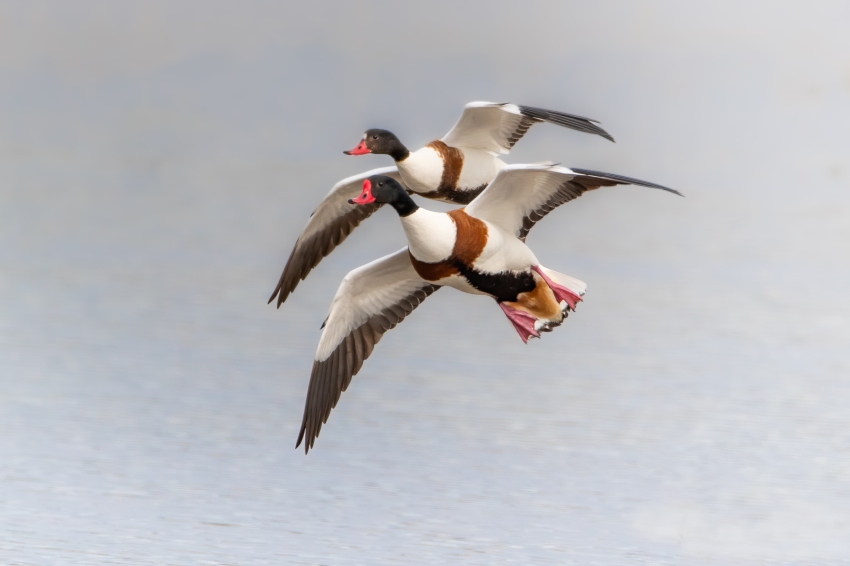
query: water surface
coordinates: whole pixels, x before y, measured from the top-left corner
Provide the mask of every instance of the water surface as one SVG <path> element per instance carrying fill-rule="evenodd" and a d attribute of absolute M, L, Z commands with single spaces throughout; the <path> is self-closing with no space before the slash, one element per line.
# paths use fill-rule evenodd
<path fill-rule="evenodd" d="M 372 76 L 398 84 L 396 93 L 348 88 L 353 58 L 342 46 L 302 40 L 301 48 L 271 43 L 246 55 L 187 55 L 178 62 L 99 75 L 31 62 L 1 75 L 6 123 L 0 173 L 0 558 L 8 564 L 765 564 L 845 564 L 850 556 L 850 302 L 850 204 L 846 139 L 849 90 L 841 79 L 809 67 L 815 94 L 787 78 L 798 66 L 777 64 L 768 51 L 733 42 L 733 52 L 684 45 L 680 53 L 658 51 L 632 36 L 605 50 L 547 55 L 564 75 L 535 74 L 518 58 L 481 63 L 475 73 L 439 51 L 411 50 L 431 79 L 402 67 L 367 66 Z M 380 211 L 316 270 L 279 311 L 265 304 L 291 246 L 312 208 L 336 180 L 387 161 L 341 156 L 366 126 L 388 125 L 418 144 L 447 130 L 465 100 L 503 99 L 598 114 L 619 144 L 537 125 L 517 147 L 511 162 L 550 160 L 647 178 L 683 190 L 687 198 L 635 187 L 603 189 L 555 211 L 535 228 L 528 241 L 544 264 L 588 282 L 587 299 L 561 328 L 525 346 L 493 302 L 444 288 L 383 339 L 339 403 L 309 456 L 294 448 L 320 323 L 345 272 L 402 246 L 402 232 L 391 210 Z M 456 79 L 454 91 L 429 87 L 435 77 Z"/>

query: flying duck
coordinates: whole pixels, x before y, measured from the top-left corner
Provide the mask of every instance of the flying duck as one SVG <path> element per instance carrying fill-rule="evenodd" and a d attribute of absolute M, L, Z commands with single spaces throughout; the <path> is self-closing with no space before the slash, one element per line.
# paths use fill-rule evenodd
<path fill-rule="evenodd" d="M 351 209 L 347 200 L 358 195 L 363 181 L 375 175 L 391 176 L 408 191 L 429 198 L 451 203 L 466 205 L 479 195 L 505 164 L 498 156 L 507 153 L 533 124 L 547 122 L 614 140 L 595 120 L 559 112 L 508 103 L 473 102 L 466 105 L 460 118 L 451 130 L 440 140 L 433 141 L 417 151 L 409 151 L 396 136 L 387 130 L 367 129 L 357 147 L 344 153 L 351 155 L 386 154 L 394 158 L 395 166 L 377 169 L 347 178 L 336 184 L 314 212 L 295 244 L 277 285 L 268 302 L 276 300 L 278 308 L 313 268 L 350 234 L 353 229 L 380 207 L 381 202 Z"/>
<path fill-rule="evenodd" d="M 409 244 L 405 248 L 351 271 L 343 280 L 331 304 L 315 356 L 297 448 L 304 440 L 307 453 L 340 397 L 384 333 L 408 316 L 424 299 L 444 285 L 468 293 L 493 297 L 524 342 L 559 326 L 585 293 L 585 283 L 544 267 L 523 240 L 535 223 L 556 207 L 598 187 L 628 184 L 644 186 L 681 194 L 670 188 L 622 176 L 544 164 L 540 165 L 513 165 L 503 168 L 485 190 L 466 207 L 442 213 L 419 208 L 399 181 L 388 175 L 374 175 L 363 181 L 360 195 L 350 200 L 357 208 L 389 203 L 398 213 Z"/>

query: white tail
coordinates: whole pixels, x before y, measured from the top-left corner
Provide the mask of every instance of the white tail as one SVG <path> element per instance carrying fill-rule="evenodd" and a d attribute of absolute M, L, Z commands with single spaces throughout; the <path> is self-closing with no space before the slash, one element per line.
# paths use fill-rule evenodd
<path fill-rule="evenodd" d="M 582 281 L 572 277 L 552 270 L 542 266 L 539 268 L 549 277 L 559 284 L 565 287 L 575 294 L 580 297 L 584 295 L 586 291 L 587 285 Z"/>

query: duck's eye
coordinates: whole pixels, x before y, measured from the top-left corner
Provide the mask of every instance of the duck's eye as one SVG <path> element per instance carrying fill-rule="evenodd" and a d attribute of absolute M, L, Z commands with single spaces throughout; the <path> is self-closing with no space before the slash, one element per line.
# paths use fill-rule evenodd
<path fill-rule="evenodd" d="M 378 139 L 378 135 L 373 135 L 372 138 L 373 140 L 377 140 Z"/>

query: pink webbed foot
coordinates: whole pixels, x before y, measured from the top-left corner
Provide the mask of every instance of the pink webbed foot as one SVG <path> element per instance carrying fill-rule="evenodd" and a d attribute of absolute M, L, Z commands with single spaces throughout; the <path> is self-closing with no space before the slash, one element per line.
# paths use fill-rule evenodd
<path fill-rule="evenodd" d="M 540 275 L 551 289 L 553 292 L 558 302 L 565 301 L 571 310 L 575 310 L 577 302 L 582 301 L 581 297 L 562 285 L 558 284 L 550 278 L 537 266 L 533 266 L 530 268 Z"/>
<path fill-rule="evenodd" d="M 512 308 L 500 302 L 498 304 L 519 334 L 524 343 L 527 343 L 530 337 L 541 337 L 535 327 L 536 318 L 525 312 Z"/>

